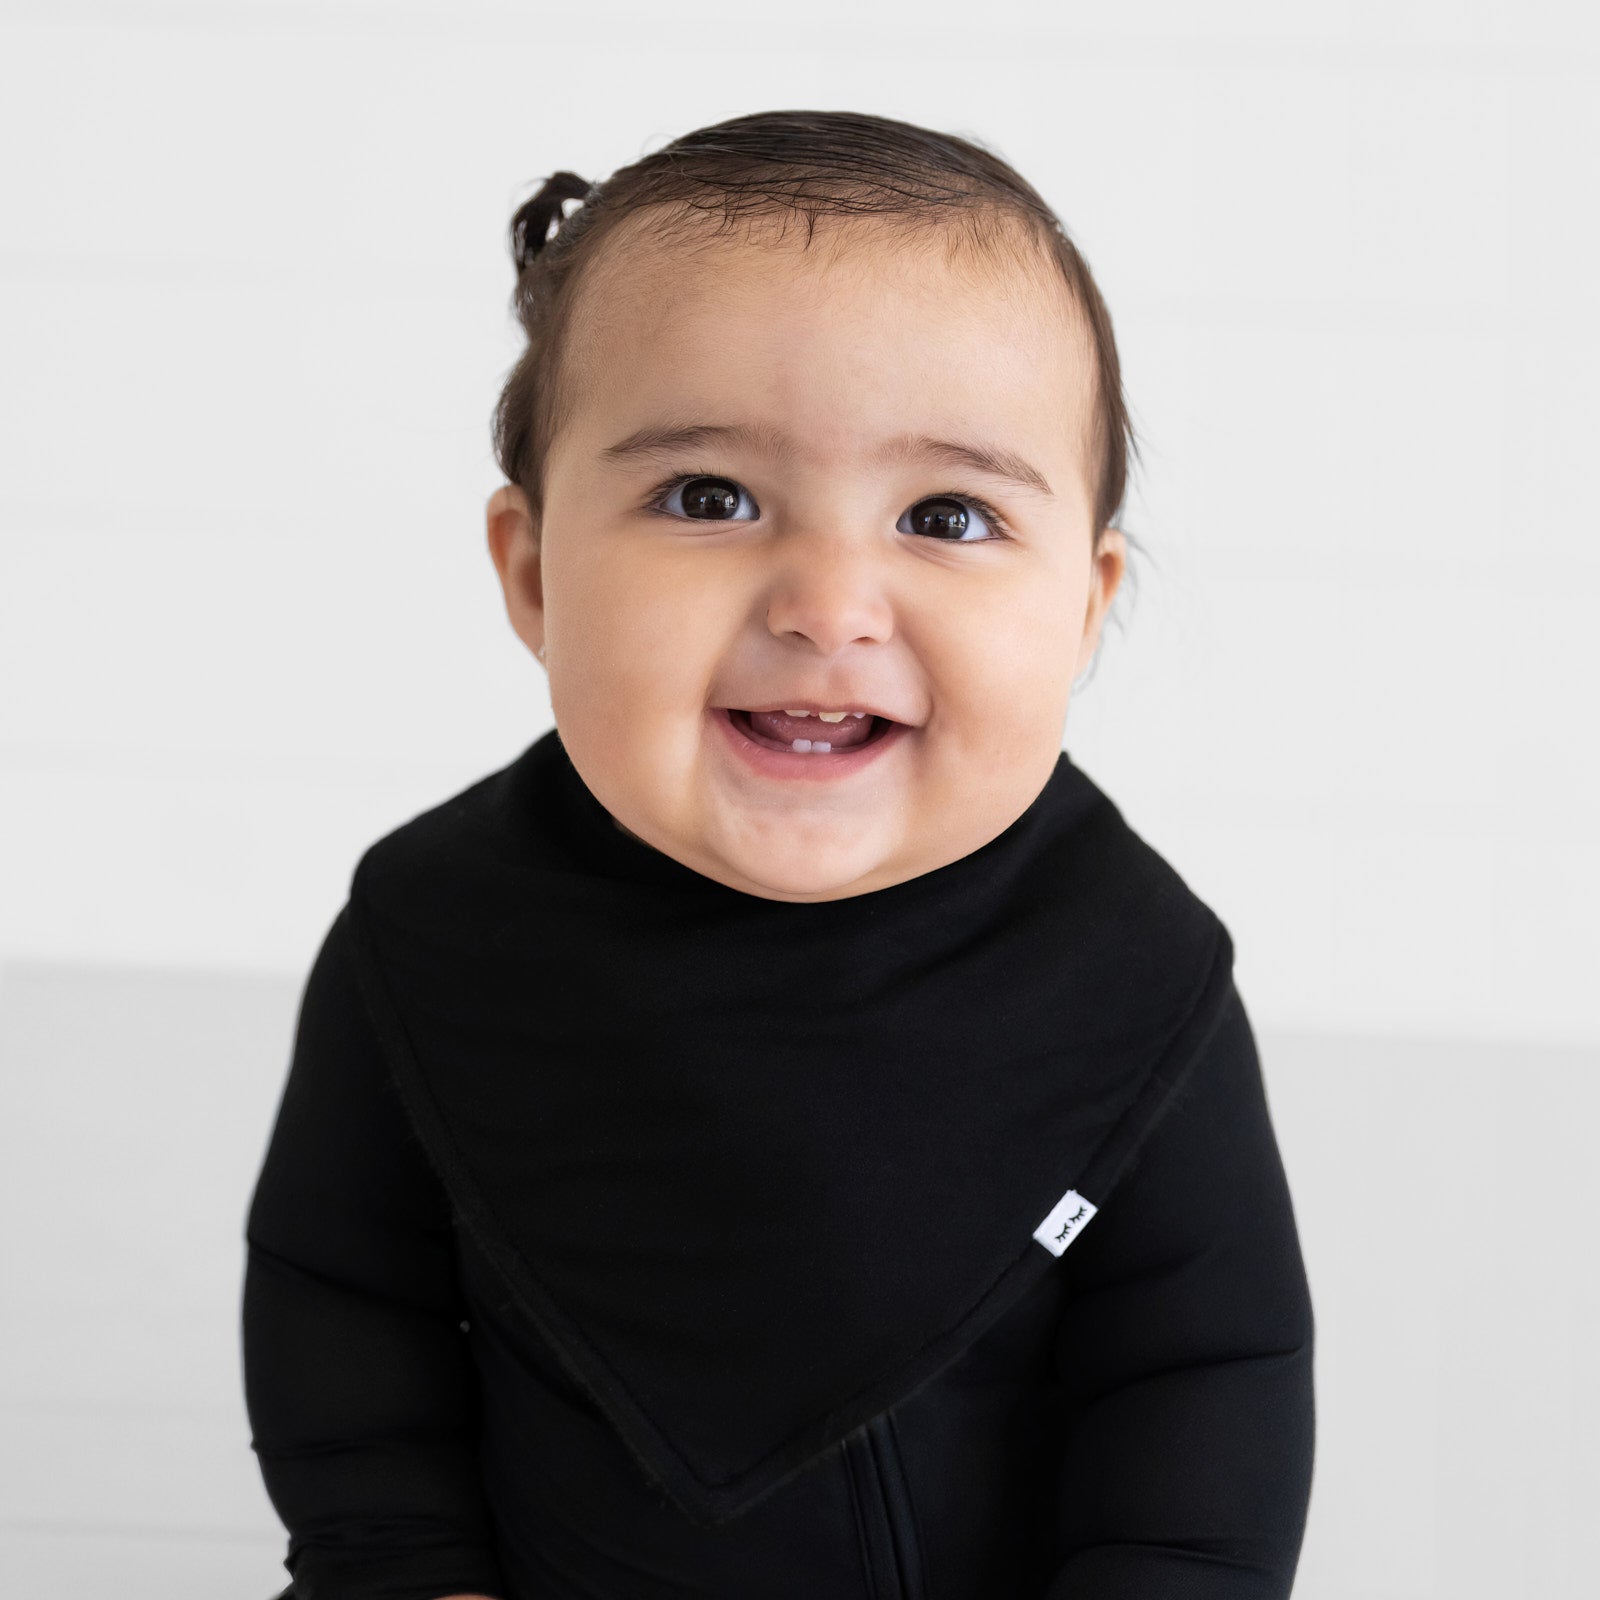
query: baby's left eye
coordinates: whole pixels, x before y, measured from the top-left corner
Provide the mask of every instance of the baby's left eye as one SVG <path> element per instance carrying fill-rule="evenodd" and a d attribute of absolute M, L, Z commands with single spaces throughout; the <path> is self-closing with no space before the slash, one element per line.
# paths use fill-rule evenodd
<path fill-rule="evenodd" d="M 1003 537 L 1003 521 L 995 511 L 984 502 L 970 496 L 938 495 L 925 498 L 911 507 L 906 514 L 912 525 L 902 531 L 923 534 L 951 543 L 980 543 Z M 970 539 L 959 537 L 971 527 L 974 510 L 979 515 L 979 528 L 989 526 L 994 530 L 986 536 Z M 953 531 L 955 538 L 946 537 Z"/>

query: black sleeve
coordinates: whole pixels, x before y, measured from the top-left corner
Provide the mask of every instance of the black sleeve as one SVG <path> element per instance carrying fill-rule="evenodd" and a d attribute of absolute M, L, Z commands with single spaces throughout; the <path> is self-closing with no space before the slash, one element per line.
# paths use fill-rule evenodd
<path fill-rule="evenodd" d="M 248 1212 L 242 1306 L 243 1376 L 252 1443 L 268 1495 L 289 1535 L 286 1561 L 295 1600 L 428 1600 L 459 1593 L 504 1594 L 476 1456 L 480 1398 L 466 1337 L 449 1203 L 407 1121 L 355 984 L 347 906 L 330 927 L 303 988 L 287 1080 Z"/>
<path fill-rule="evenodd" d="M 1061 1258 L 1069 1281 L 1058 1343 L 1060 1373 L 1069 1397 L 1069 1430 L 1055 1509 L 1062 1557 L 1045 1600 L 1280 1600 L 1292 1591 L 1307 1517 L 1314 1452 L 1313 1311 L 1287 1181 L 1273 1129 L 1251 1026 L 1235 988 L 1219 1026 L 1103 1206 Z"/>

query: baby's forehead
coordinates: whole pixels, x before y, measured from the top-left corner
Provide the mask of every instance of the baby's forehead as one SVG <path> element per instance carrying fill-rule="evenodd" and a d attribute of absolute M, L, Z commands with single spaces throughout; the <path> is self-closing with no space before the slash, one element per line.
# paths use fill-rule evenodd
<path fill-rule="evenodd" d="M 1079 337 L 1086 327 L 1083 312 L 1054 252 L 1035 226 L 1013 214 L 950 210 L 946 213 L 855 217 L 826 215 L 810 220 L 789 210 L 758 211 L 728 219 L 675 203 L 646 206 L 614 223 L 580 279 L 572 310 L 633 297 L 655 306 L 686 291 L 706 297 L 747 292 L 752 283 L 777 279 L 787 284 L 813 282 L 823 292 L 842 281 L 884 286 L 942 281 L 953 299 L 995 297 L 1026 304 L 1029 314 Z"/>
<path fill-rule="evenodd" d="M 633 430 L 670 422 L 764 421 L 768 433 L 792 433 L 798 449 L 778 453 L 793 461 L 853 462 L 867 442 L 899 434 L 980 437 L 1036 460 L 1053 484 L 1088 483 L 1097 379 L 1092 340 L 1058 266 L 1024 237 L 973 242 L 949 230 L 889 228 L 879 220 L 827 220 L 809 237 L 796 219 L 766 219 L 732 228 L 693 218 L 652 229 L 632 216 L 630 229 L 602 239 L 584 301 L 574 301 L 565 362 L 575 382 L 568 443 L 592 470 L 612 470 L 603 455 Z"/>

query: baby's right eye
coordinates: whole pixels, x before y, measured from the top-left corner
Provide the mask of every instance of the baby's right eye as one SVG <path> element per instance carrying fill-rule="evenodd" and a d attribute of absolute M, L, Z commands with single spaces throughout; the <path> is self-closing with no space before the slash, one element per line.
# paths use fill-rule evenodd
<path fill-rule="evenodd" d="M 746 492 L 731 480 L 711 475 L 682 475 L 670 481 L 651 502 L 652 509 L 693 520 L 720 521 L 745 520 L 735 516 L 741 497 L 749 498 Z M 681 495 L 681 509 L 670 503 Z"/>

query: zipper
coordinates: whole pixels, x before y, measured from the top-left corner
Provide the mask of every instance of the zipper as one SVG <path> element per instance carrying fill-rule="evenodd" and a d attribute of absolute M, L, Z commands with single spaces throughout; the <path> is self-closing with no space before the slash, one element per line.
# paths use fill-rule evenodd
<path fill-rule="evenodd" d="M 920 1539 L 892 1413 L 882 1413 L 846 1437 L 843 1442 L 861 1542 L 863 1563 L 868 1575 L 872 1600 L 928 1600 Z"/>

